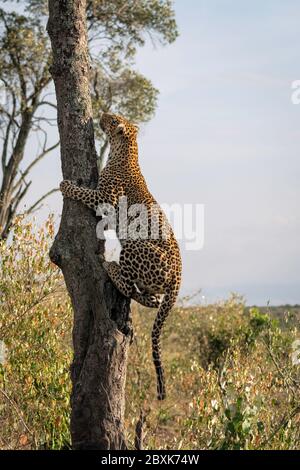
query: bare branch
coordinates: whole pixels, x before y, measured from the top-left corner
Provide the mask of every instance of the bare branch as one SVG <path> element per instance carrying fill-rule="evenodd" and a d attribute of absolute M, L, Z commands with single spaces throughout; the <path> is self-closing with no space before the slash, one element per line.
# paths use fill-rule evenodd
<path fill-rule="evenodd" d="M 12 118 L 15 125 L 19 128 L 20 126 L 18 122 L 15 118 L 19 113 L 16 112 L 17 108 L 17 99 L 16 92 L 12 86 L 2 77 L 0 77 L 0 79 L 3 83 L 6 89 L 7 90 L 8 90 L 10 94 L 12 99 L 13 107 L 12 113 L 10 113 L 3 107 L 0 108 L 0 112 L 6 115 L 9 119 Z"/>
<path fill-rule="evenodd" d="M 57 110 L 57 108 L 56 104 L 50 102 L 46 100 L 44 100 L 40 102 L 38 106 L 42 106 L 46 105 L 52 107 L 56 110 Z"/>
<path fill-rule="evenodd" d="M 5 219 L 5 224 L 3 230 L 2 228 L 1 236 L 4 240 L 8 235 L 18 208 L 20 202 L 24 197 L 28 190 L 32 182 L 27 183 L 25 181 L 25 186 L 23 190 L 21 186 L 15 195 L 10 201 L 6 218 Z"/>
<path fill-rule="evenodd" d="M 12 119 L 10 119 L 7 125 L 4 139 L 2 151 L 2 158 L 1 156 L 2 164 L 2 169 L 4 175 L 5 169 L 7 155 L 7 152 L 9 139 L 12 123 Z"/>
<path fill-rule="evenodd" d="M 14 92 L 12 92 L 13 106 L 12 113 L 10 114 L 4 109 L 1 108 L 1 113 L 2 111 L 8 116 L 9 120 L 6 129 L 4 140 L 2 152 L 2 167 L 3 173 L 4 175 L 7 157 L 7 153 L 10 134 L 12 125 L 15 124 L 18 126 L 18 124 L 15 120 L 16 108 L 16 100 Z"/>
<path fill-rule="evenodd" d="M 6 170 L 3 176 L 4 184 L 5 187 L 9 187 L 12 185 L 17 173 L 20 163 L 24 156 L 24 151 L 27 139 L 30 132 L 32 117 L 35 111 L 34 106 L 30 110 L 28 109 L 24 110 L 22 114 L 22 121 L 18 134 L 17 132 L 16 141 L 12 153 L 6 166 Z"/>
<path fill-rule="evenodd" d="M 27 101 L 31 100 L 35 100 L 39 95 L 42 90 L 50 83 L 51 79 L 51 78 L 48 73 L 48 67 L 46 66 L 43 71 L 42 77 L 38 80 L 35 81 L 34 86 L 34 90 L 29 96 L 27 100 Z"/>
<path fill-rule="evenodd" d="M 30 214 L 38 210 L 42 207 L 41 203 L 48 197 L 56 192 L 60 191 L 59 190 L 59 188 L 53 188 L 53 189 L 49 191 L 46 193 L 33 204 L 29 209 L 25 211 L 25 214 Z"/>
<path fill-rule="evenodd" d="M 29 428 L 24 419 L 22 413 L 19 409 L 15 402 L 11 399 L 3 389 L 0 389 L 0 393 L 3 395 L 6 400 L 14 410 L 18 417 L 22 423 L 24 427 L 30 435 L 34 437 L 34 435 L 33 431 Z"/>
<path fill-rule="evenodd" d="M 56 127 L 57 123 L 57 119 L 55 118 L 48 118 L 41 116 L 35 116 L 32 121 L 34 126 L 36 123 L 43 122 L 41 121 L 45 122 L 52 127 Z M 40 127 L 38 127 L 37 130 L 40 130 Z"/>
<path fill-rule="evenodd" d="M 15 191 L 18 187 L 24 180 L 24 179 L 29 173 L 34 166 L 43 158 L 49 153 L 59 146 L 60 142 L 58 141 L 57 143 L 48 148 L 43 150 L 29 165 L 25 170 L 25 171 L 21 173 L 22 177 L 18 180 L 13 189 Z"/>
<path fill-rule="evenodd" d="M 24 179 L 24 187 L 21 186 L 17 192 L 14 196 L 11 201 L 11 205 L 13 213 L 13 218 L 15 214 L 21 200 L 23 199 L 29 188 L 32 183 L 32 181 L 30 181 L 27 183 Z"/>

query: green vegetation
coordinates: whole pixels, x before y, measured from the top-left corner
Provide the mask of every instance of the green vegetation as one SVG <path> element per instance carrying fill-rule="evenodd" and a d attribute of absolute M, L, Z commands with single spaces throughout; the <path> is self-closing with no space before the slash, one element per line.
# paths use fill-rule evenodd
<path fill-rule="evenodd" d="M 163 337 L 163 350 L 167 381 L 168 399 L 162 403 L 156 402 L 156 380 L 151 358 L 150 332 L 155 312 L 133 304 L 132 310 L 135 333 L 128 364 L 126 425 L 129 444 L 133 448 L 135 425 L 142 409 L 147 416 L 145 430 L 144 447 L 150 449 L 300 449 L 299 421 L 300 405 L 298 351 L 300 309 L 288 306 L 284 309 L 272 309 L 246 308 L 241 298 L 233 297 L 223 303 L 207 306 L 175 308 L 168 320 Z M 53 225 L 51 218 L 40 231 L 33 230 L 32 224 L 20 219 L 13 228 L 13 239 L 0 244 L 1 273 L 0 278 L 0 338 L 7 347 L 6 358 L 0 368 L 0 420 L 1 428 L 0 447 L 7 449 L 67 448 L 70 441 L 68 428 L 69 408 L 72 313 L 59 271 L 48 260 L 48 247 L 53 235 Z"/>
<path fill-rule="evenodd" d="M 69 395 L 70 391 L 69 366 L 72 357 L 70 335 L 72 316 L 70 305 L 63 286 L 62 278 L 58 270 L 50 261 L 48 255 L 49 242 L 53 236 L 53 226 L 50 218 L 44 229 L 34 233 L 31 224 L 20 221 L 13 226 L 13 239 L 8 243 L 0 242 L 1 275 L 0 280 L 0 338 L 7 348 L 6 359 L 0 369 L 0 415 L 1 431 L 0 444 L 2 448 L 39 448 L 44 446 L 52 448 L 60 448 L 69 442 L 68 428 L 69 420 Z"/>

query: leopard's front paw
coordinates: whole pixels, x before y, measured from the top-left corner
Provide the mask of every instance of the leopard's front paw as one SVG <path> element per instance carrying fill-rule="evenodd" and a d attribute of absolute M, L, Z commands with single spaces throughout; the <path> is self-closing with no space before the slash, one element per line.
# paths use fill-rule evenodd
<path fill-rule="evenodd" d="M 117 262 L 113 261 L 103 261 L 102 265 L 105 270 L 110 274 L 119 270 L 119 266 Z"/>
<path fill-rule="evenodd" d="M 68 180 L 63 180 L 60 184 L 60 191 L 62 192 L 63 196 L 70 197 L 72 194 L 72 188 L 74 187 L 74 183 L 72 181 Z"/>

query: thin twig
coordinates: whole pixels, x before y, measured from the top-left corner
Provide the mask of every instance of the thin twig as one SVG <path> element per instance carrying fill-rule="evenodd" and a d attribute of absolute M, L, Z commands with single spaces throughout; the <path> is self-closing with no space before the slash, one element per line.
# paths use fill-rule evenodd
<path fill-rule="evenodd" d="M 34 432 L 31 431 L 25 422 L 23 417 L 16 404 L 15 403 L 7 394 L 3 389 L 0 389 L 0 392 L 13 408 L 18 416 L 24 427 L 30 435 L 34 438 Z"/>
<path fill-rule="evenodd" d="M 54 193 L 59 191 L 59 188 L 53 188 L 53 189 L 49 191 L 36 201 L 29 209 L 25 211 L 25 214 L 30 214 L 37 210 L 41 208 L 42 207 L 38 204 L 41 204 L 42 201 Z"/>

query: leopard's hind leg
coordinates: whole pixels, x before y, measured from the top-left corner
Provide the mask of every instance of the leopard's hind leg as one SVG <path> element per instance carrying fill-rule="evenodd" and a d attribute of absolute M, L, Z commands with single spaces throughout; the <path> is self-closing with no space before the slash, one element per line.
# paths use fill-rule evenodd
<path fill-rule="evenodd" d="M 145 292 L 142 293 L 137 291 L 133 291 L 132 298 L 133 299 L 137 302 L 146 307 L 153 308 L 157 308 L 160 306 L 161 302 L 160 298 L 153 294 L 152 294 Z"/>
<path fill-rule="evenodd" d="M 104 261 L 103 264 L 104 269 L 106 270 L 110 278 L 119 291 L 125 296 L 133 299 L 142 305 L 151 308 L 158 308 L 160 305 L 160 299 L 154 295 L 146 292 L 138 292 L 132 281 L 123 276 L 120 268 L 119 264 L 114 261 L 110 262 Z"/>
<path fill-rule="evenodd" d="M 122 276 L 120 267 L 118 263 L 114 261 L 109 262 L 104 260 L 103 265 L 103 266 L 112 281 L 117 288 L 124 296 L 129 297 L 131 298 L 133 290 L 134 290 L 134 286 L 133 282 L 123 276 Z"/>

